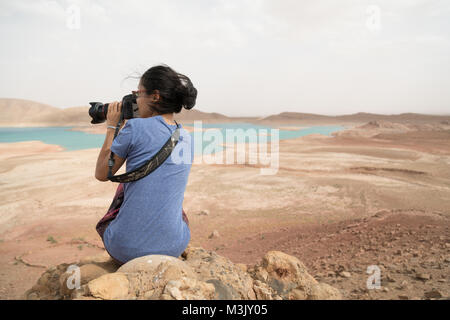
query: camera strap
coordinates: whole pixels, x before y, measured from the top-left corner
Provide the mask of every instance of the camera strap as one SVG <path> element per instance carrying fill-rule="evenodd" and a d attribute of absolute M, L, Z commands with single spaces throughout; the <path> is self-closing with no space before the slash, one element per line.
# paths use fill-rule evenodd
<path fill-rule="evenodd" d="M 125 173 L 120 175 L 112 176 L 112 168 L 114 165 L 115 161 L 113 157 L 114 154 L 111 150 L 111 155 L 108 164 L 108 179 L 113 182 L 118 182 L 123 183 L 136 181 L 143 178 L 158 168 L 169 156 L 175 147 L 178 142 L 180 135 L 180 125 L 174 120 L 177 126 L 177 127 L 170 137 L 159 151 L 149 160 L 144 164 L 138 168 L 130 172 Z M 120 127 L 122 120 L 122 116 L 117 127 Z M 118 132 L 117 128 L 114 138 L 115 138 Z"/>

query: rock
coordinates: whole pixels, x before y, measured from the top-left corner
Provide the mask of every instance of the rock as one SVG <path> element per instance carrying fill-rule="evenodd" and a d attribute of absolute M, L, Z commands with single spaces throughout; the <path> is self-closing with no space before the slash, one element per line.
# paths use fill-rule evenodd
<path fill-rule="evenodd" d="M 247 272 L 247 266 L 246 264 L 238 263 L 235 265 L 240 268 L 242 271 Z"/>
<path fill-rule="evenodd" d="M 209 239 L 216 238 L 220 237 L 220 235 L 218 231 L 216 230 L 215 230 L 209 235 L 208 239 L 209 237 Z"/>
<path fill-rule="evenodd" d="M 339 290 L 325 283 L 320 283 L 317 285 L 312 287 L 312 289 L 307 298 L 309 300 L 342 300 L 342 296 Z"/>
<path fill-rule="evenodd" d="M 348 278 L 352 277 L 351 276 L 351 275 L 350 273 L 346 271 L 343 271 L 340 273 L 341 277 Z"/>
<path fill-rule="evenodd" d="M 76 264 L 63 264 L 48 268 L 33 287 L 25 293 L 25 299 L 68 299 L 85 300 L 116 299 L 175 299 L 202 300 L 217 299 L 231 300 L 262 299 L 267 300 L 298 299 L 341 299 L 342 297 L 338 290 L 326 284 L 317 282 L 306 270 L 305 266 L 296 258 L 279 251 L 270 251 L 265 255 L 260 263 L 250 266 L 236 264 L 212 251 L 189 246 L 180 258 L 161 255 L 150 255 L 134 259 L 117 269 L 109 257 L 105 255 L 83 258 L 78 269 Z M 79 271 L 80 280 L 78 288 L 69 288 L 66 283 L 71 275 L 75 275 Z M 69 266 L 73 268 L 75 273 L 66 272 Z"/>
<path fill-rule="evenodd" d="M 442 298 L 443 295 L 442 294 L 439 290 L 435 289 L 430 290 L 432 291 L 425 292 L 424 296 L 429 299 L 437 299 Z"/>
<path fill-rule="evenodd" d="M 321 297 L 318 299 L 340 299 L 342 298 L 339 292 L 335 289 L 327 285 L 321 285 L 308 273 L 305 266 L 295 257 L 291 256 L 279 251 L 269 251 L 263 258 L 261 264 L 256 269 L 264 269 L 268 274 L 266 282 L 275 292 L 278 295 L 286 299 L 295 299 L 300 298 L 315 299 Z M 297 291 L 290 293 L 293 289 L 297 289 Z M 263 272 L 260 271 L 255 274 L 260 274 Z M 298 291 L 303 291 L 302 293 Z"/>
<path fill-rule="evenodd" d="M 429 274 L 423 273 L 418 273 L 417 275 L 416 273 L 416 278 L 423 281 L 426 281 L 431 279 L 431 276 Z"/>
<path fill-rule="evenodd" d="M 406 288 L 407 288 L 408 284 L 409 283 L 405 280 L 403 280 L 400 284 L 400 285 L 396 287 L 397 289 L 402 290 Z"/>
<path fill-rule="evenodd" d="M 70 264 L 62 264 L 57 266 L 58 267 L 53 266 L 47 269 L 41 276 L 33 287 L 25 292 L 24 297 L 26 299 L 30 299 L 53 300 L 62 299 L 62 295 L 60 293 L 60 278 L 62 274 L 66 272 L 67 268 Z"/>
<path fill-rule="evenodd" d="M 107 269 L 102 268 L 102 267 L 95 264 L 86 264 L 79 267 L 79 274 L 80 278 L 79 281 L 81 286 L 96 278 L 97 278 L 104 274 L 109 273 Z M 66 272 L 61 275 L 59 280 L 60 284 L 60 291 L 61 295 L 66 296 L 64 297 L 70 296 L 75 289 L 79 289 L 74 287 L 73 278 L 78 275 L 74 272 Z"/>
<path fill-rule="evenodd" d="M 258 268 L 255 270 L 254 277 L 254 278 L 261 281 L 266 282 L 269 276 L 268 272 L 264 269 L 262 268 Z"/>
<path fill-rule="evenodd" d="M 177 269 L 181 277 L 183 276 L 192 278 L 196 278 L 196 274 L 189 265 L 185 262 L 177 258 L 171 256 L 163 255 L 146 255 L 148 256 L 139 257 L 132 260 L 124 264 L 117 270 L 118 272 L 129 273 L 145 272 L 149 273 L 154 274 L 158 268 L 160 264 L 166 264 L 171 266 L 173 271 Z"/>
<path fill-rule="evenodd" d="M 274 291 L 264 282 L 257 280 L 254 281 L 253 290 L 255 291 L 256 297 L 259 300 L 273 300 L 273 296 L 275 295 Z"/>
<path fill-rule="evenodd" d="M 118 272 L 113 273 L 105 274 L 98 278 L 91 281 L 87 284 L 88 291 L 90 295 L 94 297 L 103 299 L 107 300 L 118 299 L 124 299 L 128 296 L 129 290 L 129 282 L 127 277 L 124 273 Z"/>
<path fill-rule="evenodd" d="M 389 282 L 395 282 L 395 279 L 389 274 L 386 275 L 386 280 Z"/>
<path fill-rule="evenodd" d="M 256 299 L 255 293 L 253 290 L 253 280 L 251 276 L 233 263 L 228 259 L 219 255 L 212 251 L 208 251 L 199 247 L 190 247 L 186 249 L 186 257 L 184 261 L 197 273 L 197 277 L 203 281 L 211 283 L 215 286 L 216 292 L 216 299 L 244 300 L 251 299 Z"/>
<path fill-rule="evenodd" d="M 193 279 L 184 277 L 179 280 L 173 280 L 169 281 L 165 287 L 163 292 L 162 299 L 167 300 L 210 300 L 214 299 L 215 293 L 215 289 L 214 285 Z"/>

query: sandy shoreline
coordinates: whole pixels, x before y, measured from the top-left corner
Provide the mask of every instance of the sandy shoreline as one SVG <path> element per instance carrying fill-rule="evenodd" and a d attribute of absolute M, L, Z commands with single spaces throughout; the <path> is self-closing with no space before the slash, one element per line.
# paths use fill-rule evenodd
<path fill-rule="evenodd" d="M 439 282 L 440 276 L 449 274 L 449 264 L 444 261 L 449 256 L 450 160 L 449 130 L 439 126 L 426 131 L 393 130 L 389 128 L 353 128 L 331 136 L 313 135 L 280 141 L 279 167 L 276 175 L 260 175 L 261 164 L 217 164 L 193 163 L 183 206 L 190 219 L 192 237 L 191 244 L 214 250 L 235 262 L 254 263 L 268 250 L 280 250 L 296 256 L 305 263 L 311 272 L 344 292 L 347 298 L 370 299 L 397 298 L 402 293 L 414 298 L 435 287 L 447 295 L 449 282 Z M 99 149 L 60 152 L 62 148 L 37 141 L 0 144 L 0 159 L 2 163 L 0 174 L 1 207 L 0 229 L 0 297 L 4 299 L 16 298 L 33 285 L 46 267 L 102 251 L 102 243 L 95 231 L 95 223 L 103 216 L 111 201 L 118 184 L 97 181 L 93 176 Z M 352 291 L 362 286 L 357 274 L 371 259 L 387 268 L 396 280 L 389 285 L 390 291 L 377 293 Z M 432 274 L 432 280 L 423 283 L 404 271 L 404 266 Z M 361 235 L 372 235 L 353 240 L 343 231 L 341 224 L 357 224 Z M 348 279 L 341 279 L 327 273 L 341 264 L 356 276 Z M 400 225 L 400 240 L 391 239 L 389 225 L 382 221 Z M 407 281 L 411 288 L 394 289 L 403 281 Z M 207 238 L 213 230 L 218 230 L 220 237 L 215 239 Z M 420 225 L 430 225 L 430 233 L 425 232 Z M 198 215 L 203 210 L 209 210 L 209 216 Z M 419 250 L 414 258 L 412 253 L 404 249 Z M 372 218 L 384 211 L 384 218 Z M 396 250 L 402 250 L 402 255 L 395 255 Z M 324 240 L 318 243 L 319 234 Z"/>

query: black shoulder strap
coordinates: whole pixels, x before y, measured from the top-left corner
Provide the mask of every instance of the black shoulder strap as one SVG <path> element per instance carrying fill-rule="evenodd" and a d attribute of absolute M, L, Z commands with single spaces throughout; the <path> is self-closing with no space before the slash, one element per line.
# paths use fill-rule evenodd
<path fill-rule="evenodd" d="M 149 160 L 144 164 L 138 168 L 130 172 L 125 173 L 120 175 L 113 176 L 111 171 L 115 161 L 113 157 L 113 152 L 111 152 L 111 156 L 108 162 L 108 179 L 113 182 L 117 182 L 124 183 L 129 182 L 136 181 L 143 178 L 158 168 L 169 156 L 175 147 L 178 142 L 180 134 L 180 125 L 174 120 L 177 126 L 176 130 L 172 134 L 160 150 Z"/>

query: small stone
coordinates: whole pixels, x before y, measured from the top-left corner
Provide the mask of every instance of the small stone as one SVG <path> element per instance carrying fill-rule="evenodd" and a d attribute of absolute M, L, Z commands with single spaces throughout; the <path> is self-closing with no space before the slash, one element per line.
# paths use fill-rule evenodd
<path fill-rule="evenodd" d="M 350 278 L 351 276 L 351 274 L 350 273 L 346 271 L 343 271 L 339 274 L 343 277 L 346 278 Z"/>
<path fill-rule="evenodd" d="M 416 273 L 416 278 L 420 280 L 426 281 L 431 279 L 431 276 L 428 274 L 422 273 L 418 273 L 417 275 Z"/>
<path fill-rule="evenodd" d="M 387 281 L 391 282 L 395 282 L 395 280 L 396 279 L 392 278 L 392 276 L 388 274 L 386 277 Z"/>
<path fill-rule="evenodd" d="M 442 293 L 438 290 L 436 289 L 432 289 L 431 291 L 425 292 L 424 296 L 427 298 L 432 299 L 430 298 L 438 299 L 442 297 Z"/>
<path fill-rule="evenodd" d="M 385 287 L 383 287 L 382 291 L 385 292 L 389 292 L 389 288 Z"/>
<path fill-rule="evenodd" d="M 216 230 L 215 230 L 209 235 L 208 239 L 209 237 L 209 239 L 216 238 L 220 237 L 220 235 L 218 231 Z"/>
<path fill-rule="evenodd" d="M 238 263 L 235 265 L 240 268 L 242 271 L 247 272 L 247 266 L 246 264 Z"/>

